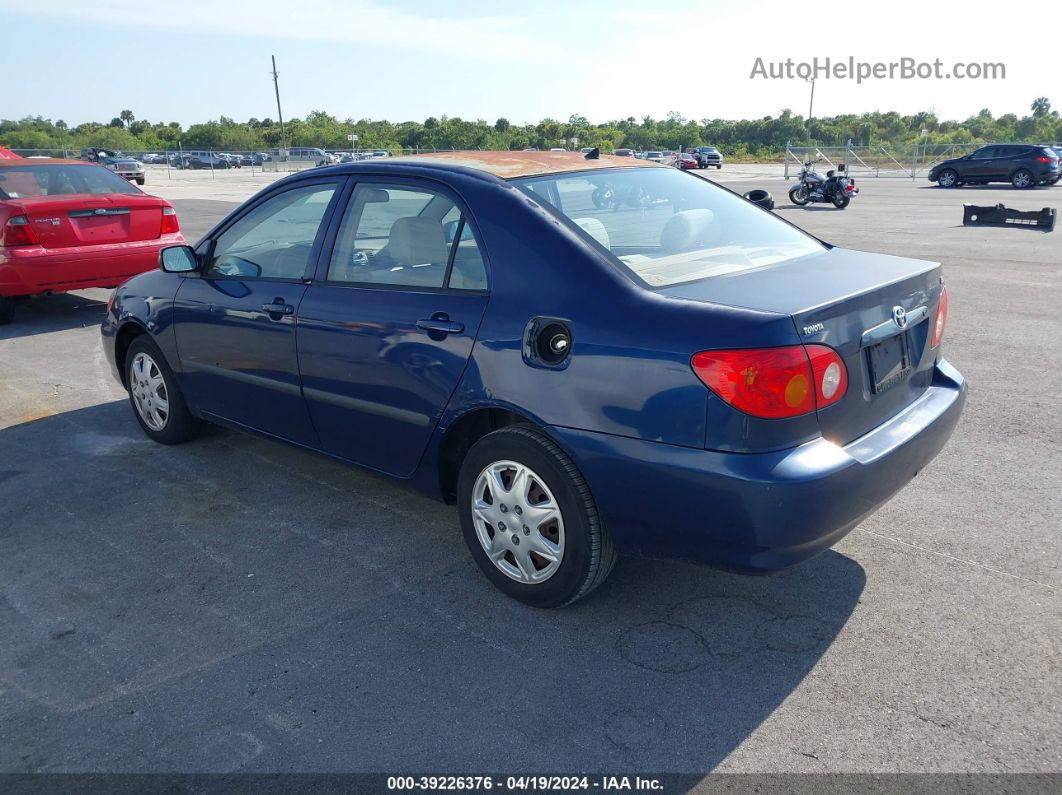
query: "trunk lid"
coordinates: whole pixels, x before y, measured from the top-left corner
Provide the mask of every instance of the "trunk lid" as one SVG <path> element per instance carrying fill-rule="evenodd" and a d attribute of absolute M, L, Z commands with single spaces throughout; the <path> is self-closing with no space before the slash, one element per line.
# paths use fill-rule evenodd
<path fill-rule="evenodd" d="M 847 366 L 849 383 L 845 397 L 817 413 L 823 436 L 843 446 L 876 427 L 916 400 L 931 383 L 937 352 L 929 348 L 929 334 L 942 288 L 940 263 L 835 248 L 827 251 L 773 266 L 710 278 L 694 283 L 666 288 L 660 292 L 677 297 L 789 314 L 793 319 L 798 337 L 804 344 L 819 343 L 835 348 Z M 903 312 L 898 324 L 893 312 L 898 306 Z"/>
<path fill-rule="evenodd" d="M 50 249 L 77 246 L 126 243 L 159 238 L 162 222 L 162 208 L 168 205 L 162 200 L 152 196 L 137 194 L 94 195 L 90 194 L 66 194 L 55 196 L 26 197 L 7 201 L 21 208 L 42 246 Z"/>

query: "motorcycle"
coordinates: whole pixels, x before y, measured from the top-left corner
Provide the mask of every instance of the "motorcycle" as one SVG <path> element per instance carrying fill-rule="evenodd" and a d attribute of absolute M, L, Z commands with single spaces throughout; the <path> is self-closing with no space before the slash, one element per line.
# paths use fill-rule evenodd
<path fill-rule="evenodd" d="M 809 203 L 831 203 L 839 209 L 844 209 L 859 192 L 854 181 L 847 176 L 845 163 L 837 166 L 837 173 L 830 169 L 824 178 L 814 170 L 814 165 L 809 160 L 804 165 L 796 183 L 789 189 L 789 198 L 796 205 L 803 206 Z"/>

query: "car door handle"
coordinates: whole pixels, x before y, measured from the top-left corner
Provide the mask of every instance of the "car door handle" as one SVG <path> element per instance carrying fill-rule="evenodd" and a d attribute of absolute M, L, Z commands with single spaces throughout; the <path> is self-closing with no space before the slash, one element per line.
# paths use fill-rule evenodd
<path fill-rule="evenodd" d="M 430 332 L 445 334 L 458 334 L 464 331 L 464 325 L 459 322 L 451 321 L 445 318 L 433 317 L 434 318 L 418 320 L 416 323 L 417 328 Z"/>
<path fill-rule="evenodd" d="M 266 303 L 262 305 L 262 311 L 272 314 L 290 315 L 294 313 L 294 306 L 284 303 Z"/>

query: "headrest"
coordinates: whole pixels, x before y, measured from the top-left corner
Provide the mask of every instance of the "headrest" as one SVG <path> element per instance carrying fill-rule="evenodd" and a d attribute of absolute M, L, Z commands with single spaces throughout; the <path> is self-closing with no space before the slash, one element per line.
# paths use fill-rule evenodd
<path fill-rule="evenodd" d="M 403 265 L 443 264 L 447 262 L 449 252 L 442 224 L 435 219 L 424 217 L 403 217 L 395 220 L 390 229 L 388 248 L 388 252 L 395 261 Z"/>
<path fill-rule="evenodd" d="M 684 252 L 708 245 L 713 234 L 714 212 L 708 209 L 692 209 L 676 213 L 665 225 L 662 231 L 660 244 L 663 249 L 672 253 Z"/>
<path fill-rule="evenodd" d="M 610 250 L 610 240 L 608 232 L 603 223 L 599 220 L 594 218 L 585 217 L 583 218 L 573 218 L 573 222 L 581 228 L 605 248 Z"/>

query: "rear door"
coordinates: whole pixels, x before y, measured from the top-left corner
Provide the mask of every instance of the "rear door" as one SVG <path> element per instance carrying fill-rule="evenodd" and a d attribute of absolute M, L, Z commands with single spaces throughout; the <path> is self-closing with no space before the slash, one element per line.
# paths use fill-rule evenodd
<path fill-rule="evenodd" d="M 174 304 L 174 327 L 185 387 L 191 400 L 203 411 L 220 418 L 303 445 L 317 447 L 317 438 L 301 393 L 296 347 L 296 315 L 322 244 L 323 233 L 339 196 L 342 178 L 303 181 L 265 195 L 211 239 L 204 242 L 199 253 L 205 259 L 200 276 L 183 279 Z"/>
<path fill-rule="evenodd" d="M 325 451 L 390 474 L 405 477 L 413 473 L 440 417 L 466 368 L 488 298 L 486 264 L 472 223 L 454 195 L 441 186 L 410 181 L 375 181 L 359 182 L 336 226 L 332 256 L 318 267 L 318 279 L 308 289 L 298 309 L 298 351 L 304 396 Z"/>

